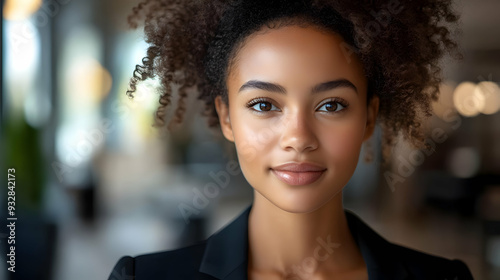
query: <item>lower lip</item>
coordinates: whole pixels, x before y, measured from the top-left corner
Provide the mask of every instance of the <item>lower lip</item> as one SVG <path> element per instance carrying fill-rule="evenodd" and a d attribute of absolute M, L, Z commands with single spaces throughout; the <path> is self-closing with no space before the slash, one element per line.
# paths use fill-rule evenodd
<path fill-rule="evenodd" d="M 320 171 L 298 172 L 282 171 L 271 169 L 275 176 L 282 181 L 287 184 L 292 185 L 307 185 L 312 183 L 318 180 L 322 175 L 325 171 L 326 170 Z"/>

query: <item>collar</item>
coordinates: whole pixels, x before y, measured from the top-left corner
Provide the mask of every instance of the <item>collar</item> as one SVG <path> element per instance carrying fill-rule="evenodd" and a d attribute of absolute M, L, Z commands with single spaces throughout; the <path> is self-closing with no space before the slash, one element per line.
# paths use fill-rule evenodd
<path fill-rule="evenodd" d="M 207 239 L 205 251 L 198 271 L 211 275 L 217 279 L 232 280 L 238 280 L 247 279 L 248 233 L 248 218 L 252 205 L 249 205 L 241 214 L 225 227 L 220 230 Z M 350 231 L 361 252 L 367 266 L 368 274 L 370 280 L 386 279 L 396 279 L 400 280 L 408 278 L 408 272 L 398 256 L 393 249 L 394 246 L 375 232 L 356 215 L 349 210 L 345 210 L 346 217 Z"/>
<path fill-rule="evenodd" d="M 394 279 L 401 280 L 409 278 L 409 274 L 401 259 L 398 254 L 394 249 L 394 245 L 382 237 L 361 220 L 358 216 L 349 210 L 345 210 L 348 225 L 352 235 L 360 250 L 367 267 L 369 279 L 371 280 L 386 279 Z"/>
<path fill-rule="evenodd" d="M 218 279 L 231 280 L 240 280 L 247 279 L 248 237 L 248 218 L 252 205 L 250 205 L 236 218 L 225 227 L 215 233 L 207 239 L 205 251 L 200 266 L 199 271 L 210 275 Z"/>

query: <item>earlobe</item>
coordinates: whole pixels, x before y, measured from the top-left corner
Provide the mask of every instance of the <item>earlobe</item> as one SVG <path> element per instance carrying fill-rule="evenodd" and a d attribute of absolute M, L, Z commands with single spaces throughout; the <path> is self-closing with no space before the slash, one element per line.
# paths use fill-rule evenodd
<path fill-rule="evenodd" d="M 229 109 L 222 99 L 220 95 L 215 98 L 215 105 L 218 116 L 221 129 L 223 134 L 226 139 L 232 142 L 234 142 L 234 137 L 230 120 L 229 115 Z"/>
<path fill-rule="evenodd" d="M 367 119 L 364 138 L 363 141 L 365 141 L 369 139 L 372 135 L 374 131 L 379 108 L 379 97 L 375 95 L 371 98 L 371 99 L 367 109 Z"/>

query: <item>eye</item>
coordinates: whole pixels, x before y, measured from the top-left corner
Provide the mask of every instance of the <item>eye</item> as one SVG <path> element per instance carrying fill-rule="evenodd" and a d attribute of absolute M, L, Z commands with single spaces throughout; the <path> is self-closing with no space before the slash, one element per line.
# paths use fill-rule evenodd
<path fill-rule="evenodd" d="M 344 110 L 347 106 L 347 104 L 339 100 L 331 100 L 322 104 L 318 109 L 318 111 L 329 112 L 333 113 L 338 112 Z"/>
<path fill-rule="evenodd" d="M 279 111 L 279 109 L 274 105 L 270 102 L 266 100 L 262 99 L 254 99 L 256 100 L 253 100 L 246 106 L 250 108 L 258 112 L 260 112 Z"/>

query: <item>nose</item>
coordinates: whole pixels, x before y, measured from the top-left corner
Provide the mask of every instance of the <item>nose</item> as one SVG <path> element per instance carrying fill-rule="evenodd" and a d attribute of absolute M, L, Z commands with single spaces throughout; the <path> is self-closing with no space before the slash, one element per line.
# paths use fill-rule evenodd
<path fill-rule="evenodd" d="M 299 112 L 295 113 L 291 113 L 286 116 L 285 121 L 283 126 L 282 135 L 280 139 L 280 144 L 282 149 L 287 150 L 294 150 L 299 153 L 305 152 L 306 150 L 312 151 L 318 149 L 318 140 L 314 130 L 312 116 L 307 116 L 305 113 Z"/>

